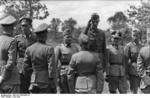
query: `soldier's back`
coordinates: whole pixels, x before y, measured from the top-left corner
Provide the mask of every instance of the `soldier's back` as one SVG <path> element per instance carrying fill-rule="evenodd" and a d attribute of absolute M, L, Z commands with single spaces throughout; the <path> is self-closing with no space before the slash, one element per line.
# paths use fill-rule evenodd
<path fill-rule="evenodd" d="M 27 48 L 26 52 L 27 52 L 29 56 L 31 61 L 32 61 L 31 64 L 33 69 L 33 73 L 31 77 L 31 82 L 34 83 L 49 83 L 49 79 L 48 68 L 48 61 L 47 61 L 49 56 L 51 55 L 49 54 L 54 52 L 54 51 L 52 47 L 42 43 L 37 42 L 35 43 L 29 47 Z"/>

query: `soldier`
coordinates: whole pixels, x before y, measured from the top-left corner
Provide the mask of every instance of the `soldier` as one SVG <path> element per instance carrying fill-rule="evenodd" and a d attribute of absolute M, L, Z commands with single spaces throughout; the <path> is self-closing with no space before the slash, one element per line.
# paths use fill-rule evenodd
<path fill-rule="evenodd" d="M 55 79 L 56 75 L 55 61 L 54 50 L 55 49 L 50 46 L 46 45 L 46 41 L 48 25 L 44 23 L 40 25 L 33 31 L 36 33 L 37 38 L 37 42 L 33 44 L 26 49 L 24 61 L 24 74 L 29 73 L 32 67 L 33 71 L 31 77 L 31 82 L 29 90 L 32 92 L 30 93 L 51 93 L 51 86 L 55 85 L 51 83 L 53 83 L 53 79 Z"/>
<path fill-rule="evenodd" d="M 116 93 L 117 88 L 118 89 L 120 93 L 127 93 L 127 89 L 128 85 L 127 84 L 125 70 L 124 55 L 124 50 L 122 46 L 120 45 L 121 37 L 121 33 L 117 31 L 114 31 L 112 34 L 112 45 L 108 46 L 107 51 L 108 49 L 107 53 L 108 51 L 108 63 L 106 69 L 106 80 L 109 84 L 109 89 L 110 93 Z"/>
<path fill-rule="evenodd" d="M 125 61 L 127 68 L 126 70 L 128 71 L 127 73 L 129 77 L 130 89 L 132 93 L 137 93 L 140 82 L 140 77 L 138 76 L 136 68 L 137 64 L 137 58 L 140 50 L 142 46 L 139 42 L 139 36 L 140 38 L 138 30 L 134 29 L 132 33 L 132 41 L 128 43 L 125 47 L 125 57 L 126 61 Z"/>
<path fill-rule="evenodd" d="M 79 45 L 78 45 L 74 43 L 72 43 L 72 36 L 71 32 L 68 28 L 64 31 L 63 35 L 64 33 L 64 43 L 63 43 L 60 45 L 56 46 L 55 51 L 56 60 L 58 67 L 58 82 L 60 93 L 69 93 L 67 78 L 67 71 L 71 57 L 74 53 L 78 52 L 80 49 Z M 60 65 L 59 63 L 60 61 Z"/>
<path fill-rule="evenodd" d="M 16 44 L 17 44 L 16 40 L 12 37 L 14 28 L 16 21 L 16 20 L 13 16 L 9 15 L 7 15 L 7 16 L 3 18 L 0 22 L 1 25 L 3 30 L 2 33 L 2 35 L 0 37 L 0 93 L 19 93 L 20 91 L 20 86 L 19 73 L 16 63 L 17 57 L 16 53 L 17 55 L 17 49 Z"/>
<path fill-rule="evenodd" d="M 137 60 L 137 67 L 138 75 L 140 76 L 141 80 L 140 87 L 142 92 L 145 93 L 150 93 L 150 33 L 148 30 L 147 32 L 147 43 L 148 45 L 142 48 L 139 53 Z"/>
<path fill-rule="evenodd" d="M 105 81 L 101 82 L 101 78 L 102 79 L 104 80 L 103 71 L 102 63 L 100 62 L 99 55 L 97 52 L 93 51 L 93 48 L 89 46 L 88 41 L 89 43 L 89 37 L 86 35 L 82 35 L 79 40 L 80 40 L 82 49 L 80 52 L 74 54 L 71 59 L 69 66 L 68 77 L 69 84 L 69 88 L 72 94 L 73 93 L 102 93 L 103 89 L 104 82 Z"/>
<path fill-rule="evenodd" d="M 89 44 L 92 44 L 93 50 L 94 48 L 96 53 L 97 51 L 99 54 L 99 56 L 102 62 L 103 67 L 105 70 L 106 62 L 106 58 L 105 60 L 106 56 L 106 46 L 105 35 L 103 31 L 98 29 L 97 27 L 100 20 L 99 15 L 97 13 L 93 13 L 90 20 L 89 21 L 87 26 L 84 32 L 84 34 L 88 35 L 90 37 L 90 41 Z M 96 44 L 93 44 L 94 43 Z"/>
<path fill-rule="evenodd" d="M 21 93 L 29 93 L 28 89 L 30 84 L 30 78 L 29 78 L 32 72 L 32 70 L 24 76 L 22 72 L 23 68 L 23 60 L 26 48 L 33 44 L 36 40 L 36 38 L 34 34 L 34 32 L 33 34 L 31 30 L 32 28 L 32 19 L 29 17 L 22 17 L 19 22 L 19 23 L 21 27 L 21 31 L 19 35 L 15 36 L 18 44 L 17 45 L 17 65 L 19 69 L 21 83 L 20 87 Z"/>

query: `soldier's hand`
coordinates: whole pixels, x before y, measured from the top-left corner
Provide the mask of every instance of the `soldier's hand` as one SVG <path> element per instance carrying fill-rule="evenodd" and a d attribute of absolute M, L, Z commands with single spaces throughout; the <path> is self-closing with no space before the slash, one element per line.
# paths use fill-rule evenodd
<path fill-rule="evenodd" d="M 0 87 L 2 85 L 3 81 L 3 79 L 1 75 L 0 77 Z"/>
<path fill-rule="evenodd" d="M 57 94 L 58 94 L 62 93 L 60 91 L 60 87 L 57 87 Z"/>
<path fill-rule="evenodd" d="M 107 74 L 105 80 L 107 82 L 109 82 L 110 78 L 109 74 L 108 76 Z"/>
<path fill-rule="evenodd" d="M 88 27 L 90 27 L 92 19 L 91 21 L 91 18 L 88 22 Z"/>

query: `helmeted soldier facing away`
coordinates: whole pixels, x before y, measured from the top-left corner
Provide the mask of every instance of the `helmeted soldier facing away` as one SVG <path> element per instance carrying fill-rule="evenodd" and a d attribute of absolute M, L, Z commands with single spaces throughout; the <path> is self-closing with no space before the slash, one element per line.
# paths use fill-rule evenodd
<path fill-rule="evenodd" d="M 20 84 L 19 73 L 16 62 L 17 58 L 17 44 L 16 40 L 12 37 L 13 33 L 13 29 L 15 25 L 16 19 L 12 16 L 8 15 L 1 20 L 0 21 L 1 27 L 2 25 L 3 32 L 2 30 L 2 35 L 0 37 L 0 93 L 19 93 L 20 91 Z"/>
<path fill-rule="evenodd" d="M 106 81 L 108 81 L 109 85 L 109 89 L 110 93 L 116 93 L 117 89 L 118 89 L 120 93 L 127 93 L 127 88 L 128 90 L 127 86 L 128 88 L 126 77 L 126 73 L 125 71 L 126 67 L 124 61 L 125 63 L 124 58 L 124 48 L 120 45 L 119 41 L 120 43 L 121 37 L 121 33 L 117 31 L 114 31 L 112 34 L 112 45 L 108 46 L 107 50 L 108 56 L 108 63 L 106 69 Z"/>
<path fill-rule="evenodd" d="M 61 45 L 56 46 L 55 50 L 56 60 L 58 68 L 58 84 L 59 82 L 58 86 L 59 84 L 60 93 L 69 93 L 68 83 L 67 78 L 67 72 L 69 65 L 70 60 L 73 54 L 79 51 L 80 50 L 80 46 L 79 45 L 72 42 L 72 31 L 71 33 L 70 29 L 67 28 L 63 33 L 64 35 L 64 43 L 60 44 Z M 60 61 L 60 65 L 59 63 Z"/>
<path fill-rule="evenodd" d="M 140 84 L 140 77 L 138 75 L 136 67 L 137 67 L 137 58 L 140 50 L 142 46 L 139 41 L 139 35 L 140 37 L 139 32 L 137 29 L 133 29 L 132 32 L 133 30 L 132 35 L 132 41 L 128 43 L 125 47 L 125 60 L 126 60 L 125 62 L 127 67 L 125 68 L 127 68 L 126 71 L 128 75 L 129 79 L 130 87 L 130 89 L 132 93 L 136 93 L 138 92 L 138 88 Z"/>
<path fill-rule="evenodd" d="M 92 45 L 91 43 L 89 46 L 89 37 L 87 35 L 83 34 L 84 35 L 81 35 L 79 39 L 81 44 L 82 50 L 79 52 L 74 54 L 71 59 L 69 66 L 68 74 L 69 88 L 72 94 L 73 93 L 90 93 L 88 94 L 95 93 L 102 93 L 103 89 L 104 82 L 103 69 L 102 64 L 99 57 L 99 54 L 96 52 L 94 50 L 90 45 Z"/>
<path fill-rule="evenodd" d="M 55 85 L 53 83 L 53 79 L 57 78 L 56 77 L 56 73 L 55 62 L 54 49 L 50 46 L 46 45 L 45 42 L 47 37 L 47 33 L 48 25 L 44 23 L 40 25 L 33 31 L 36 33 L 37 37 L 37 42 L 32 45 L 26 49 L 24 61 L 24 74 L 29 73 L 27 72 L 31 70 L 31 67 L 33 71 L 31 77 L 31 82 L 30 87 L 29 89 L 31 93 L 51 93 L 51 86 Z"/>
<path fill-rule="evenodd" d="M 30 17 L 26 16 L 24 17 L 22 17 L 19 22 L 20 27 L 21 25 L 21 30 L 20 32 L 21 34 L 15 36 L 15 37 L 17 41 L 17 65 L 19 69 L 21 83 L 20 87 L 21 93 L 29 93 L 28 89 L 30 84 L 30 76 L 32 72 L 32 70 L 25 75 L 24 76 L 22 72 L 23 68 L 23 60 L 26 48 L 33 44 L 36 40 L 36 35 L 32 32 L 31 28 L 32 30 L 32 19 Z"/>

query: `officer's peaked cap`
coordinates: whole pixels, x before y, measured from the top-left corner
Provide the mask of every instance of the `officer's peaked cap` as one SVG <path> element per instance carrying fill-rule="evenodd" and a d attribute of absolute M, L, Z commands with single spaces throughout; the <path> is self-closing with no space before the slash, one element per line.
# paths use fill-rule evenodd
<path fill-rule="evenodd" d="M 40 24 L 37 28 L 35 28 L 33 32 L 37 34 L 42 33 L 43 33 L 43 32 L 48 30 L 49 25 L 45 23 Z"/>
<path fill-rule="evenodd" d="M 1 25 L 5 25 L 8 26 L 6 25 L 11 25 L 15 23 L 16 22 L 16 18 L 11 15 L 7 15 L 4 17 L 0 18 L 0 23 Z"/>

